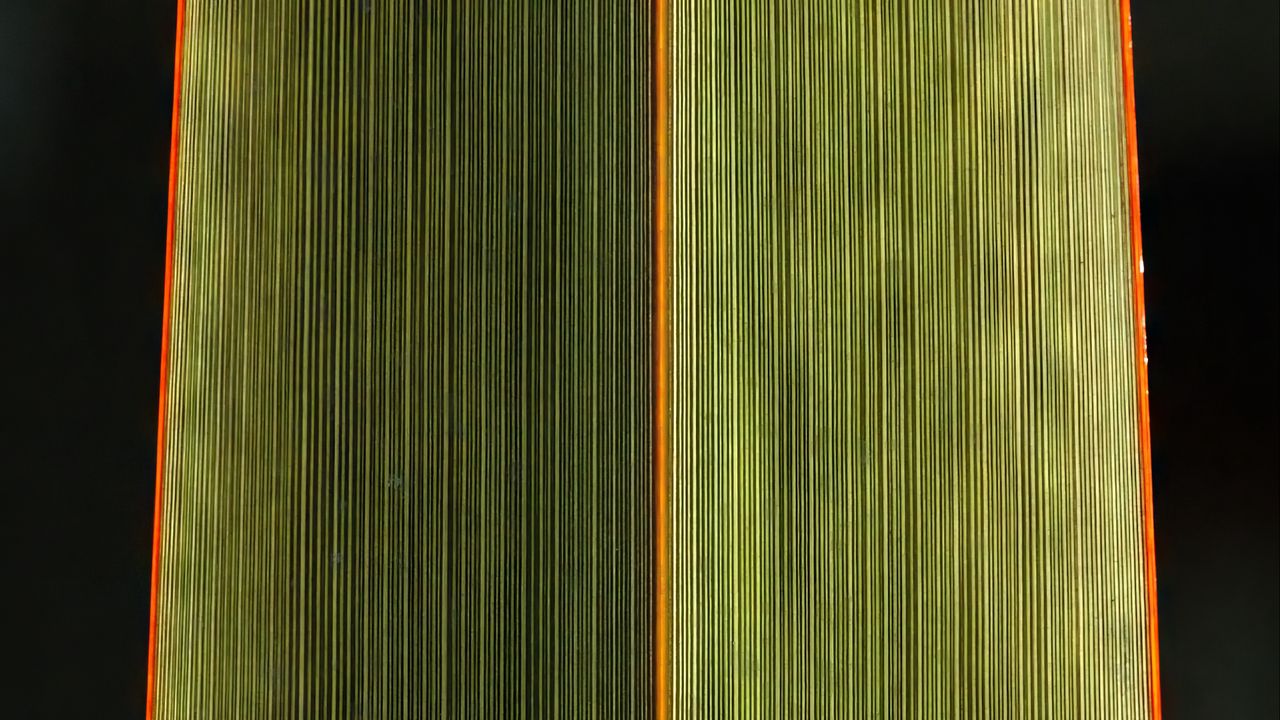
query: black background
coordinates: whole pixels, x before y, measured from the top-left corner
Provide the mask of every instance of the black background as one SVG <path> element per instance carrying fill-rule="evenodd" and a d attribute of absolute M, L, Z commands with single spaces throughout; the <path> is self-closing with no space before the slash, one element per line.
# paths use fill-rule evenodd
<path fill-rule="evenodd" d="M 0 0 L 0 267 L 4 268 L 3 407 L 2 448 L 4 567 L 0 569 L 5 665 L 0 715 L 18 718 L 141 718 L 145 696 L 150 559 L 175 14 L 174 0 Z M 1280 1 L 1134 0 L 1135 55 L 1148 317 L 1162 668 L 1166 718 L 1275 718 L 1280 715 L 1278 536 L 1280 430 L 1277 426 L 1277 252 L 1280 234 Z"/>

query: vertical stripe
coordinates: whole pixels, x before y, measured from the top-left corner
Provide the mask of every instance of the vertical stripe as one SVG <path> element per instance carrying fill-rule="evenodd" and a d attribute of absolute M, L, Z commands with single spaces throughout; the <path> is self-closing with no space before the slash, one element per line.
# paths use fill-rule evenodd
<path fill-rule="evenodd" d="M 671 137 L 669 9 L 668 0 L 653 0 L 654 154 L 654 320 L 653 331 L 655 379 L 655 402 L 654 523 L 655 530 L 654 559 L 655 585 L 654 605 L 655 611 L 654 638 L 655 718 L 665 720 L 671 717 L 671 616 L 672 550 L 670 540 L 671 457 L 670 430 L 671 327 L 670 312 L 671 247 L 670 212 Z"/>
<path fill-rule="evenodd" d="M 1137 368 L 1138 398 L 1138 428 L 1143 477 L 1143 499 L 1146 606 L 1150 670 L 1150 698 L 1153 719 L 1159 720 L 1162 716 L 1161 707 L 1157 594 L 1150 424 L 1148 393 L 1147 352 L 1141 223 L 1139 201 L 1139 183 L 1133 57 L 1132 22 L 1129 0 L 1120 0 L 1120 18 L 1121 28 L 1128 191 L 1133 272 L 1133 300 L 1135 319 L 1135 364 Z"/>

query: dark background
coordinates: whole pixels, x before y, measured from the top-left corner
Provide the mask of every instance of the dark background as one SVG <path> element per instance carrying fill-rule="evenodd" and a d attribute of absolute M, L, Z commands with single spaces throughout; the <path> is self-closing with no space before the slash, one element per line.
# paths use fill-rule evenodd
<path fill-rule="evenodd" d="M 0 715 L 17 718 L 142 717 L 145 694 L 152 511 L 173 58 L 174 1 L 0 0 L 0 267 L 4 268 L 3 401 L 3 575 L 5 672 Z M 1280 8 L 1278 0 L 1133 0 L 1138 122 L 1146 274 L 1163 688 L 1167 718 L 1275 718 L 1280 716 L 1278 537 L 1280 430 L 1277 425 L 1277 246 L 1280 242 Z"/>

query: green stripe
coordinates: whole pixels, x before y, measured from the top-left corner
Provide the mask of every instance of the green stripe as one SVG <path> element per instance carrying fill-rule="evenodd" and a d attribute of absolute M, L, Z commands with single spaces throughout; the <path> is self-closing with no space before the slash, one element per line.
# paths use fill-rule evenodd
<path fill-rule="evenodd" d="M 648 9 L 605 2 L 529 4 L 187 0 L 177 209 L 156 697 L 157 718 L 640 717 L 651 715 L 652 591 L 651 137 Z"/>

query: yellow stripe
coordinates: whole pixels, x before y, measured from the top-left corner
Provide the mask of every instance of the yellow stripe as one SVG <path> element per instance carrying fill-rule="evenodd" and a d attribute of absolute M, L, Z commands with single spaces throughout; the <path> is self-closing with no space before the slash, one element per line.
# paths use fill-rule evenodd
<path fill-rule="evenodd" d="M 674 714 L 678 717 L 1146 717 L 1149 707 L 1129 242 L 1117 10 L 1113 0 L 1022 0 L 1000 3 L 877 2 L 743 3 L 672 0 L 673 153 L 673 382 Z"/>

